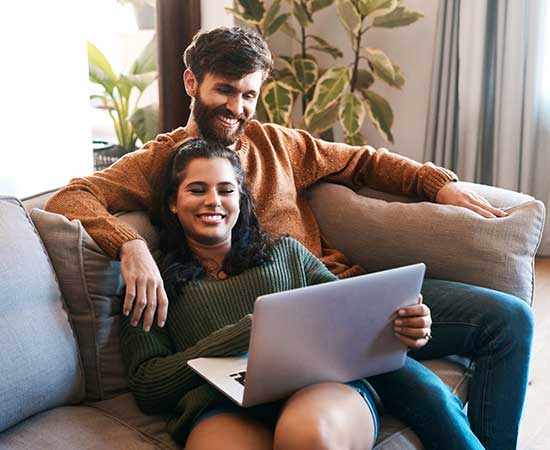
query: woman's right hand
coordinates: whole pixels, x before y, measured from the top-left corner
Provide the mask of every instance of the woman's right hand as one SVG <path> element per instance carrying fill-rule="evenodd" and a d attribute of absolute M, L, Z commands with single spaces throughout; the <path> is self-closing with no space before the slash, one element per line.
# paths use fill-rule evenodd
<path fill-rule="evenodd" d="M 397 316 L 394 322 L 394 333 L 399 340 L 411 349 L 419 349 L 427 344 L 432 337 L 431 334 L 431 313 L 429 307 L 423 303 L 422 295 L 420 293 L 418 304 L 411 306 L 400 308 L 397 312 Z"/>

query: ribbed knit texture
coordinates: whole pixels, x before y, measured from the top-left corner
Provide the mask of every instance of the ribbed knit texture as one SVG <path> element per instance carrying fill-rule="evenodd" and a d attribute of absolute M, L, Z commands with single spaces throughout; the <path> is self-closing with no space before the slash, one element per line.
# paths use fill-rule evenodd
<path fill-rule="evenodd" d="M 123 357 L 129 370 L 129 383 L 140 408 L 149 413 L 176 411 L 180 415 L 171 425 L 171 431 L 184 438 L 192 421 L 204 408 L 224 397 L 187 366 L 187 360 L 199 357 L 230 356 L 244 353 L 248 349 L 254 302 L 258 296 L 321 283 L 338 279 L 324 265 L 299 243 L 291 238 L 282 238 L 272 252 L 272 261 L 224 280 L 208 277 L 185 284 L 176 298 L 171 298 L 167 323 L 164 330 L 154 326 L 149 333 L 143 331 L 142 326 L 132 327 L 129 318 L 123 316 L 121 330 L 121 346 Z"/>
<path fill-rule="evenodd" d="M 242 163 L 257 204 L 258 216 L 263 227 L 275 236 L 287 233 L 301 242 L 327 265 L 331 271 L 341 277 L 353 276 L 363 272 L 359 266 L 352 266 L 342 253 L 334 249 L 322 239 L 319 228 L 306 197 L 306 190 L 320 180 L 334 181 L 355 188 L 366 185 L 378 190 L 426 198 L 433 201 L 439 189 L 449 182 L 457 179 L 455 174 L 430 163 L 422 165 L 412 160 L 382 149 L 376 150 L 369 146 L 358 148 L 339 143 L 330 143 L 314 138 L 307 132 L 251 121 L 237 147 L 237 153 Z M 110 168 L 88 177 L 75 179 L 66 187 L 50 198 L 46 206 L 48 210 L 66 215 L 70 219 L 79 219 L 93 239 L 113 258 L 118 258 L 121 244 L 141 237 L 111 214 L 120 211 L 150 210 L 152 194 L 160 174 L 173 149 L 189 138 L 183 127 L 170 133 L 160 135 L 141 150 L 126 155 Z"/>

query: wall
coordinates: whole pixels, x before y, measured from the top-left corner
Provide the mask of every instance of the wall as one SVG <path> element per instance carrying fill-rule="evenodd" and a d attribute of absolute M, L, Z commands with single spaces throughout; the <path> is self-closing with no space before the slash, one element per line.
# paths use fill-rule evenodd
<path fill-rule="evenodd" d="M 85 14 L 81 4 L 72 0 L 56 0 L 44 2 L 5 2 L 2 12 L 4 18 L 0 33 L 0 52 L 3 61 L 0 73 L 0 85 L 2 89 L 2 116 L 0 123 L 2 146 L 0 153 L 0 194 L 8 194 L 22 197 L 61 186 L 67 183 L 71 177 L 88 174 L 92 169 L 92 158 L 90 132 L 88 116 L 88 81 L 85 36 L 82 31 Z"/>

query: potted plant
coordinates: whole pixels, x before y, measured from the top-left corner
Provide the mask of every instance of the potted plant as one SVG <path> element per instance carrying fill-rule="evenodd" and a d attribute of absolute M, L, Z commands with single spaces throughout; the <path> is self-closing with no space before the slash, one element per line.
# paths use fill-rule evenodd
<path fill-rule="evenodd" d="M 158 132 L 158 105 L 154 104 L 143 107 L 138 106 L 143 93 L 157 78 L 156 51 L 156 39 L 154 36 L 141 53 L 133 62 L 128 70 L 118 74 L 114 72 L 111 65 L 103 53 L 92 43 L 88 41 L 89 81 L 103 87 L 103 92 L 90 95 L 96 107 L 106 110 L 111 118 L 118 141 L 117 146 L 96 145 L 94 149 L 96 164 L 96 170 L 109 165 L 125 153 L 135 150 L 138 139 L 143 143 L 154 138 Z"/>

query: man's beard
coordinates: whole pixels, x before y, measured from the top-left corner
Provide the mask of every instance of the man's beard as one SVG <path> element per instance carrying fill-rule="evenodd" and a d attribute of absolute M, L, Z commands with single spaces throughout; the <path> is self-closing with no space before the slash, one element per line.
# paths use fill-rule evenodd
<path fill-rule="evenodd" d="M 237 116 L 238 124 L 237 128 L 227 129 L 218 123 L 217 115 L 233 118 L 237 117 L 229 110 L 223 106 L 213 108 L 206 105 L 201 99 L 199 95 L 196 95 L 193 105 L 192 113 L 195 121 L 203 137 L 207 139 L 217 140 L 225 146 L 231 146 L 239 139 L 251 117 L 247 117 L 244 113 Z"/>

